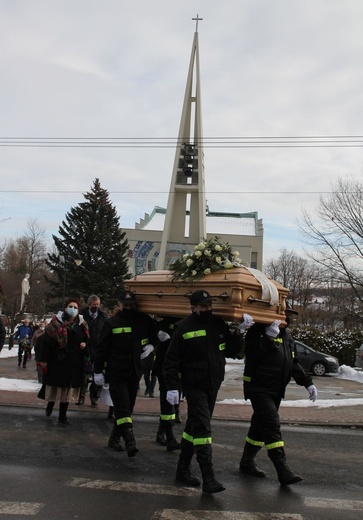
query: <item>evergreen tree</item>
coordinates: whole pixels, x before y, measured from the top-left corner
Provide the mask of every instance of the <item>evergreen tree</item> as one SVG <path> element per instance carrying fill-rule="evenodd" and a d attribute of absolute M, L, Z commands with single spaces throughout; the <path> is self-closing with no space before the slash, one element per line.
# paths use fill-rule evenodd
<path fill-rule="evenodd" d="M 47 280 L 53 289 L 53 295 L 66 297 L 71 296 L 87 299 L 90 294 L 97 294 L 101 299 L 101 303 L 110 309 L 117 303 L 119 293 L 125 279 L 129 279 L 127 257 L 129 247 L 125 232 L 121 230 L 119 219 L 115 207 L 110 203 L 108 190 L 101 188 L 99 179 L 95 179 L 91 191 L 84 194 L 85 201 L 70 210 L 66 215 L 58 231 L 59 236 L 53 236 L 55 247 L 55 252 L 48 255 L 47 264 L 56 276 Z M 82 264 L 77 266 L 76 259 L 82 260 Z"/>

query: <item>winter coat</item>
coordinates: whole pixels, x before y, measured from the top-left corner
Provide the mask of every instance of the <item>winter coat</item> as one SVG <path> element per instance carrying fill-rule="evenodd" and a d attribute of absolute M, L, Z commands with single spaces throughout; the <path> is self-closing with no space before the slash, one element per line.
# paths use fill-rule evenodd
<path fill-rule="evenodd" d="M 189 387 L 218 389 L 224 379 L 226 357 L 236 357 L 241 348 L 241 339 L 239 335 L 231 333 L 228 326 L 221 318 L 213 316 L 207 321 L 194 312 L 189 316 L 176 323 L 173 335 L 164 361 L 163 370 L 164 379 L 168 390 L 181 390 Z"/>
<path fill-rule="evenodd" d="M 126 381 L 130 381 L 140 379 L 148 360 L 141 362 L 140 357 L 146 344 L 151 344 L 155 347 L 157 343 L 157 329 L 156 322 L 149 315 L 133 310 L 124 310 L 119 311 L 105 322 L 98 342 L 96 346 L 94 369 L 94 373 L 101 373 L 107 365 L 106 371 L 109 382 L 120 380 Z"/>
<path fill-rule="evenodd" d="M 92 361 L 94 360 L 96 345 L 100 336 L 103 326 L 107 319 L 107 317 L 99 308 L 96 319 L 92 318 L 88 306 L 80 311 L 81 316 L 82 315 L 88 326 L 90 336 L 89 343 L 89 353 Z"/>
<path fill-rule="evenodd" d="M 19 339 L 19 345 L 25 338 L 26 335 L 27 337 L 27 344 L 30 345 L 30 340 L 34 331 L 30 325 L 27 326 L 23 324 L 24 325 L 19 326 L 19 327 L 14 335 L 14 339 Z"/>
<path fill-rule="evenodd" d="M 266 335 L 265 331 L 266 325 L 256 323 L 247 331 L 245 339 L 245 358 L 244 383 L 244 391 L 245 399 L 249 399 L 253 394 L 266 392 L 271 395 L 278 398 L 284 398 L 286 388 L 292 377 L 297 384 L 306 388 L 312 384 L 312 378 L 306 374 L 299 362 L 297 357 L 297 353 L 294 341 L 289 331 L 285 328 L 280 330 L 279 336 L 272 340 Z"/>
<path fill-rule="evenodd" d="M 1 318 L 0 319 L 0 353 L 2 349 L 5 342 L 6 336 L 6 331 L 5 327 Z"/>
<path fill-rule="evenodd" d="M 68 332 L 66 343 L 65 347 L 60 348 L 56 338 L 50 335 L 50 329 L 52 322 L 46 327 L 45 333 L 42 337 L 41 362 L 47 362 L 46 385 L 57 387 L 65 388 L 69 387 L 78 388 L 82 386 L 83 378 L 83 365 L 85 353 L 85 349 L 80 349 L 80 344 L 84 341 L 87 345 L 88 339 L 88 330 L 87 325 L 84 321 L 82 316 L 78 316 L 75 321 L 73 326 Z M 60 312 L 55 319 L 61 324 L 63 320 L 64 315 Z"/>

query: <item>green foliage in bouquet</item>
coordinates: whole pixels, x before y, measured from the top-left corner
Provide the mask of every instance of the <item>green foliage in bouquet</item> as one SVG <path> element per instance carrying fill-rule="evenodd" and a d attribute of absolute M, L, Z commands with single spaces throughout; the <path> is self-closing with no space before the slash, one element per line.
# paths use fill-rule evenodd
<path fill-rule="evenodd" d="M 219 270 L 226 269 L 230 269 L 236 267 L 243 267 L 239 257 L 239 251 L 233 251 L 228 243 L 224 243 L 220 241 L 220 237 L 216 236 L 208 240 L 204 240 L 194 247 L 194 252 L 190 253 L 184 254 L 182 258 L 175 261 L 169 266 L 173 274 L 172 281 L 184 281 L 189 282 L 195 280 Z"/>

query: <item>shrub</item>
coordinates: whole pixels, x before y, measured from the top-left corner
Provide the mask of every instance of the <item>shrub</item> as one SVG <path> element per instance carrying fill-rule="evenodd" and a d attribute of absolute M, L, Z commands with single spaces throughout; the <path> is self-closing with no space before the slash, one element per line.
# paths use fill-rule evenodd
<path fill-rule="evenodd" d="M 338 358 L 340 365 L 344 364 L 348 366 L 355 367 L 356 351 L 363 343 L 363 332 L 358 329 L 329 331 L 323 331 L 313 328 L 292 328 L 291 332 L 294 338 L 306 344 L 314 349 Z"/>

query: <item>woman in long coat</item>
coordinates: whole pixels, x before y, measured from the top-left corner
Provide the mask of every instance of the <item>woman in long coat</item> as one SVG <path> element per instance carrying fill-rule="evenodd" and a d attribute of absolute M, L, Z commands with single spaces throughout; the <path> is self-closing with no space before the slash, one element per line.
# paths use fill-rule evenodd
<path fill-rule="evenodd" d="M 45 378 L 45 398 L 48 402 L 46 409 L 46 415 L 51 416 L 56 401 L 60 401 L 58 422 L 65 425 L 71 424 L 66 415 L 69 402 L 78 400 L 82 382 L 84 358 L 89 337 L 88 327 L 82 315 L 79 315 L 79 301 L 74 298 L 69 298 L 65 304 L 64 312 L 60 311 L 51 321 L 46 328 L 42 347 L 41 364 Z"/>

